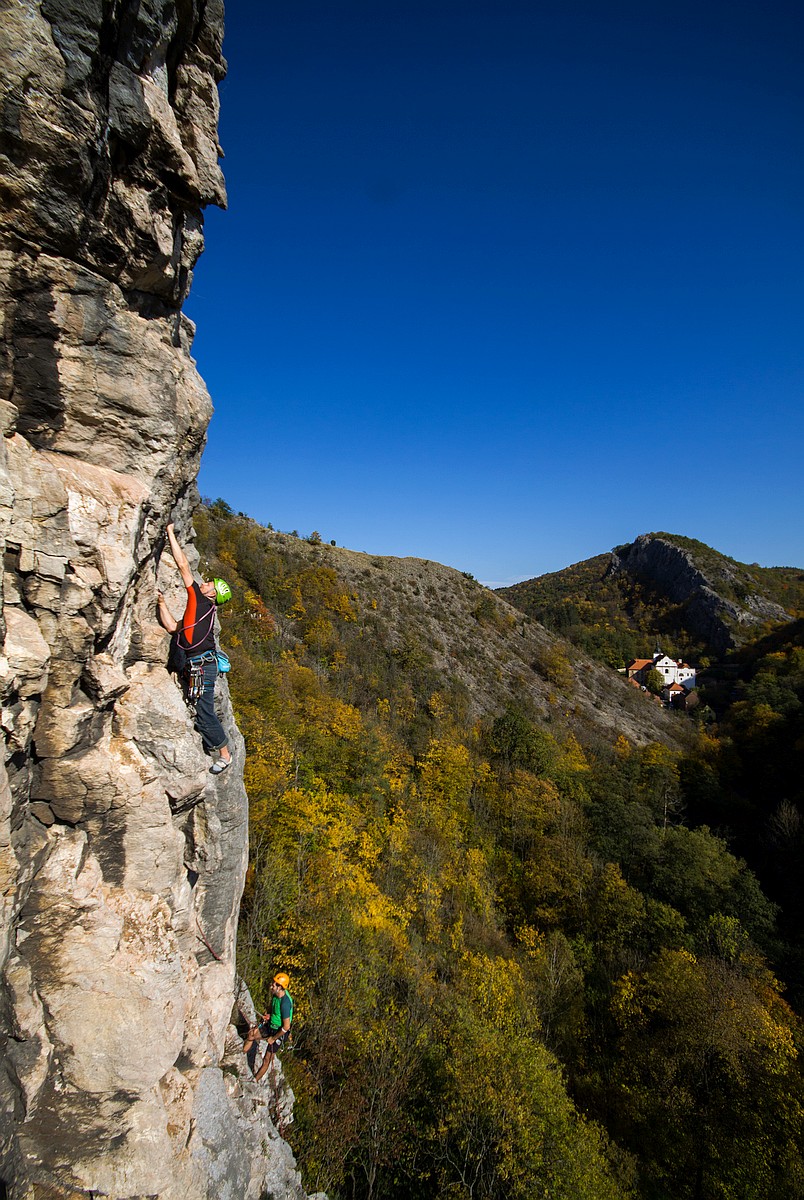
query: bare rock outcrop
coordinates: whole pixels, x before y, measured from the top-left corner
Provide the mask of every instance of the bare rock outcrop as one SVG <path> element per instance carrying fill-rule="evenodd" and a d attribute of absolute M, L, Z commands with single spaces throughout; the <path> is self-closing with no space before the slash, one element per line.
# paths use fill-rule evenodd
<path fill-rule="evenodd" d="M 264 1092 L 232 1050 L 235 930 L 247 856 L 247 802 L 238 769 L 214 779 L 176 682 L 166 671 L 166 637 L 155 620 L 156 587 L 162 587 L 177 614 L 183 605 L 174 565 L 162 557 L 164 524 L 173 516 L 182 537 L 190 540 L 194 482 L 212 407 L 190 355 L 193 327 L 180 311 L 203 243 L 201 209 L 226 202 L 217 141 L 217 83 L 223 75 L 221 0 L 4 0 L 0 25 L 0 171 L 3 195 L 0 217 L 0 527 L 3 539 L 0 701 L 5 753 L 0 769 L 0 990 L 4 1050 L 0 1076 L 0 1182 L 14 1200 L 84 1196 L 236 1199 L 303 1195 L 290 1150 L 281 1138 Z M 219 688 L 220 714 L 242 766 L 243 750 L 223 683 Z"/>
<path fill-rule="evenodd" d="M 786 622 L 791 616 L 779 605 L 746 589 L 739 576 L 739 565 L 718 554 L 716 575 L 707 572 L 696 563 L 694 556 L 670 540 L 651 534 L 639 536 L 633 543 L 612 550 L 612 572 L 625 571 L 659 591 L 673 604 L 684 604 L 684 618 L 686 626 L 708 642 L 720 654 L 744 641 L 744 633 L 763 622 Z M 742 599 L 738 600 L 725 593 L 739 594 Z"/>

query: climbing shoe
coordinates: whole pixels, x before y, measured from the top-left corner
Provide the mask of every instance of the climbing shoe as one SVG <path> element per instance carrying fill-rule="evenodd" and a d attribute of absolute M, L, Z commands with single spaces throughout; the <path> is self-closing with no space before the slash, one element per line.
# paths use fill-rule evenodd
<path fill-rule="evenodd" d="M 231 765 L 232 760 L 231 757 L 227 759 L 220 758 L 213 763 L 209 770 L 212 775 L 219 775 Z"/>

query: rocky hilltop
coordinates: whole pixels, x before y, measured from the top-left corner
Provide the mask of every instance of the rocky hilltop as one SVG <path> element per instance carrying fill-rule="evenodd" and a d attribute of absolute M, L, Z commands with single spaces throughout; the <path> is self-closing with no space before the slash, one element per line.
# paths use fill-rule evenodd
<path fill-rule="evenodd" d="M 652 653 L 657 640 L 665 651 L 700 661 L 703 655 L 713 661 L 804 614 L 804 570 L 792 567 L 768 567 L 741 563 L 694 539 L 666 533 L 652 533 L 559 571 L 519 583 L 500 592 L 509 602 L 610 665 L 624 667 L 631 659 Z"/>
<path fill-rule="evenodd" d="M 686 626 L 714 647 L 718 653 L 723 653 L 744 639 L 746 630 L 766 623 L 783 623 L 792 617 L 783 607 L 752 587 L 740 563 L 709 551 L 703 563 L 697 549 L 707 551 L 707 547 L 687 539 L 674 539 L 665 535 L 647 534 L 639 537 L 631 544 L 619 547 L 612 551 L 611 572 L 625 571 L 664 594 L 671 603 L 684 605 Z"/>
<path fill-rule="evenodd" d="M 197 469 L 212 408 L 190 355 L 193 327 L 180 311 L 202 244 L 202 208 L 226 202 L 217 141 L 217 83 L 222 76 L 222 5 L 216 0 L 32 0 L 2 4 L 0 284 L 3 348 L 0 364 L 0 517 L 4 542 L 0 679 L 5 756 L 0 771 L 1 983 L 4 1049 L 0 1083 L 0 1192 L 11 1197 L 250 1197 L 303 1195 L 291 1156 L 268 1115 L 269 1094 L 250 1082 L 230 1022 L 236 990 L 233 944 L 247 855 L 247 802 L 238 770 L 214 780 L 175 680 L 166 670 L 167 637 L 156 622 L 155 591 L 161 586 L 176 613 L 183 603 L 174 564 L 163 553 L 165 523 L 173 516 L 181 539 L 190 541 Z M 223 686 L 221 715 L 242 765 L 242 748 Z"/>

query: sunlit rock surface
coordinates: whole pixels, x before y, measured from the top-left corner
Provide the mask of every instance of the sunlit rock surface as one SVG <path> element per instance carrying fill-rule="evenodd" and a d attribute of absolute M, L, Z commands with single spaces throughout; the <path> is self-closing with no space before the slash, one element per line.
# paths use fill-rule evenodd
<path fill-rule="evenodd" d="M 154 616 L 158 585 L 178 615 L 183 602 L 175 567 L 162 552 L 165 523 L 174 516 L 180 537 L 190 539 L 195 477 L 212 408 L 190 355 L 193 328 L 180 312 L 203 241 L 201 209 L 226 202 L 217 143 L 217 84 L 222 76 L 222 5 L 216 0 L 5 0 L 0 21 L 0 170 L 3 200 L 0 215 L 0 521 L 3 543 L 0 703 L 6 754 L 0 772 L 0 959 L 4 1049 L 0 1078 L 0 1178 L 13 1200 L 85 1196 L 237 1199 L 303 1195 L 281 1128 L 290 1118 L 286 1095 L 254 1084 L 229 1022 L 235 997 L 234 940 L 247 856 L 247 804 L 239 769 L 214 779 L 176 682 L 165 670 L 167 641 Z M 241 767 L 244 752 L 222 683 L 220 712 Z"/>

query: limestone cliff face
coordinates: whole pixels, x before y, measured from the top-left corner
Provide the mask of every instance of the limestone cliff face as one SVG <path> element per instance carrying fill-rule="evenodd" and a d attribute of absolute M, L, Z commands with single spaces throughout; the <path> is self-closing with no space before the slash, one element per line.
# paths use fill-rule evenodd
<path fill-rule="evenodd" d="M 194 484 L 211 409 L 190 354 L 193 328 L 180 311 L 202 243 L 201 208 L 226 201 L 217 148 L 217 83 L 224 72 L 220 0 L 0 0 L 1 65 L 0 364 L 0 524 L 4 543 L 0 679 L 5 757 L 0 769 L 0 992 L 4 1049 L 0 1078 L 0 1179 L 11 1197 L 249 1197 L 302 1195 L 292 1158 L 267 1114 L 272 1095 L 251 1083 L 229 1023 L 235 993 L 234 940 L 247 855 L 247 805 L 239 768 L 214 779 L 176 682 L 165 670 L 167 640 L 155 619 L 155 589 L 161 586 L 178 616 L 184 603 L 173 563 L 162 554 L 164 525 L 174 515 L 180 537 L 190 539 Z M 221 714 L 242 767 L 243 753 L 224 685 L 219 689 Z"/>
<path fill-rule="evenodd" d="M 735 562 L 733 571 L 724 556 L 718 556 L 719 578 L 713 578 L 697 565 L 693 556 L 667 539 L 648 534 L 640 536 L 631 544 L 617 548 L 612 553 L 611 570 L 616 571 L 624 570 L 663 593 L 672 603 L 685 605 L 685 624 L 711 644 L 718 653 L 723 653 L 741 641 L 740 630 L 765 621 L 785 622 L 791 618 L 779 605 L 758 595 L 746 594 L 743 603 L 738 603 L 722 594 L 738 583 Z"/>

